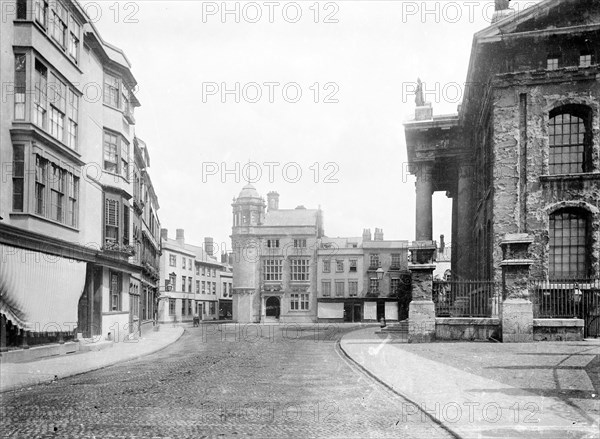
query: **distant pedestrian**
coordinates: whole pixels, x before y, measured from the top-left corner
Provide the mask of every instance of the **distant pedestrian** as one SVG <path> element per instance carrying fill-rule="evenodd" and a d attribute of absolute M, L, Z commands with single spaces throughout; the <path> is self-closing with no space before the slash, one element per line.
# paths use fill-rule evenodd
<path fill-rule="evenodd" d="M 198 312 L 196 311 L 193 316 L 193 327 L 197 327 L 199 326 L 200 318 Z"/>

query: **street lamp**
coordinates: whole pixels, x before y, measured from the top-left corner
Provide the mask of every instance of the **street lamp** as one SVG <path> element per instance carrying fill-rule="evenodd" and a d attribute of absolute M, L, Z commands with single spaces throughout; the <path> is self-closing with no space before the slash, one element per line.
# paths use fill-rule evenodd
<path fill-rule="evenodd" d="M 581 302 L 583 294 L 579 287 L 577 282 L 574 287 L 573 294 L 573 296 L 575 304 L 579 304 Z"/>
<path fill-rule="evenodd" d="M 384 274 L 384 270 L 380 267 L 376 270 L 377 282 L 377 291 L 378 295 L 380 291 L 380 283 L 383 278 Z M 386 323 L 385 316 L 382 316 L 380 320 L 380 327 L 382 328 L 386 327 Z"/>

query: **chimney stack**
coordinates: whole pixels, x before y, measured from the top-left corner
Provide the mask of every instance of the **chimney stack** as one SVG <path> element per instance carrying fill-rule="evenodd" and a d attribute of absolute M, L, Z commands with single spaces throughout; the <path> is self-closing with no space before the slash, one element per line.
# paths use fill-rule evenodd
<path fill-rule="evenodd" d="M 184 229 L 176 229 L 176 240 L 180 245 L 184 245 L 185 241 L 184 234 Z"/>
<path fill-rule="evenodd" d="M 168 239 L 168 229 L 166 228 L 161 228 L 161 239 L 166 240 Z"/>
<path fill-rule="evenodd" d="M 376 227 L 374 234 L 374 241 L 383 241 L 383 229 L 377 228 Z"/>
<path fill-rule="evenodd" d="M 210 256 L 213 256 L 214 250 L 213 238 L 211 237 L 205 237 L 204 240 L 204 249 L 206 253 Z"/>
<path fill-rule="evenodd" d="M 268 211 L 274 210 L 278 210 L 279 208 L 279 195 L 276 191 L 272 191 L 267 194 L 268 206 Z"/>
<path fill-rule="evenodd" d="M 445 238 L 443 234 L 440 235 L 440 241 L 439 250 L 442 255 L 445 249 L 445 243 L 444 238 Z"/>
<path fill-rule="evenodd" d="M 371 241 L 371 230 L 369 229 L 363 229 L 363 242 Z"/>

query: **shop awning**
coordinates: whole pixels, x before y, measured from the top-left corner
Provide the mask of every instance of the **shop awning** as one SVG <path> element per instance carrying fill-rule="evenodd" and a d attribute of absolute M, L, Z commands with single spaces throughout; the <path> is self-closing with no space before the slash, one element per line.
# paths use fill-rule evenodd
<path fill-rule="evenodd" d="M 78 302 L 85 285 L 86 263 L 30 250 L 26 250 L 0 244 L 0 311 L 14 324 L 23 329 L 38 332 L 70 331 L 78 323 Z"/>

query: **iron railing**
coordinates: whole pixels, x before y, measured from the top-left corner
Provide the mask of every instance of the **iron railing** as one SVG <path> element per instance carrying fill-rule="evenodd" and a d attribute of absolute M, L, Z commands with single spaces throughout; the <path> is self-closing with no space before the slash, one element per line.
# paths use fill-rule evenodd
<path fill-rule="evenodd" d="M 435 303 L 436 317 L 494 317 L 498 316 L 498 294 L 501 290 L 500 286 L 492 281 L 468 280 L 462 280 L 460 281 L 434 281 L 433 286 L 433 302 Z"/>
<path fill-rule="evenodd" d="M 530 295 L 532 301 L 534 305 L 534 318 L 584 318 L 594 315 L 600 315 L 600 279 L 571 279 L 569 280 L 532 280 L 529 287 Z"/>

